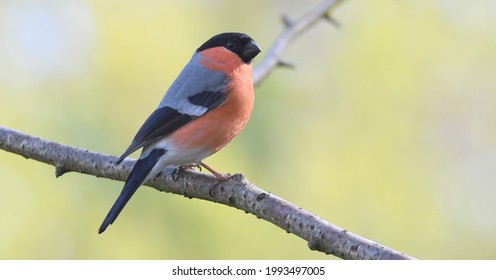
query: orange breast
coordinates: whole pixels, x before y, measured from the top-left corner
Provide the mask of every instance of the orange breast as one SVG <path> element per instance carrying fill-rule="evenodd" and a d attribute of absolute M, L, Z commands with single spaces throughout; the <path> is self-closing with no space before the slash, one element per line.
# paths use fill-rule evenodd
<path fill-rule="evenodd" d="M 233 61 L 232 57 L 226 57 L 226 63 L 204 63 L 205 66 L 213 70 L 221 70 L 217 67 L 231 67 L 235 64 L 239 64 L 230 72 L 231 81 L 228 87 L 230 91 L 225 103 L 222 105 L 208 112 L 179 129 L 171 135 L 172 144 L 179 149 L 185 149 L 200 148 L 205 150 L 209 155 L 215 153 L 231 141 L 234 137 L 240 133 L 247 123 L 252 112 L 254 101 L 254 95 L 251 66 L 244 63 L 238 58 L 239 61 Z M 215 58 L 214 62 L 220 60 Z"/>

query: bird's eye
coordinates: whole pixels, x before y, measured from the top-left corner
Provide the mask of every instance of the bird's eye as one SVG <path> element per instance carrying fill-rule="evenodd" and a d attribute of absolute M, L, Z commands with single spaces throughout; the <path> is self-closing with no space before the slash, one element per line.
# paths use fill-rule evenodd
<path fill-rule="evenodd" d="M 232 50 L 235 49 L 235 43 L 231 41 L 228 41 L 225 46 L 228 50 Z"/>

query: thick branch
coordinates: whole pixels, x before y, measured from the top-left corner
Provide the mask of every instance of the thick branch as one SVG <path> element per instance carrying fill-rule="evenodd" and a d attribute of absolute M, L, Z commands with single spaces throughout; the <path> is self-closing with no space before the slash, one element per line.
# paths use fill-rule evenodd
<path fill-rule="evenodd" d="M 410 259 L 410 257 L 358 236 L 334 225 L 303 209 L 257 187 L 240 175 L 228 181 L 219 183 L 213 176 L 193 171 L 183 171 L 173 178 L 171 169 L 167 169 L 164 173 L 146 184 L 158 190 L 186 196 L 187 197 L 207 200 L 227 205 L 248 212 L 306 240 L 310 249 L 320 251 L 346 259 Z M 117 180 L 125 180 L 130 172 L 135 160 L 127 159 L 120 165 L 115 165 L 116 157 L 67 146 L 35 137 L 0 126 L 0 148 L 4 150 L 55 166 L 57 176 L 72 171 Z"/>
<path fill-rule="evenodd" d="M 321 19 L 324 19 L 336 25 L 336 22 L 329 15 L 330 10 L 334 8 L 344 0 L 324 0 L 307 13 L 295 20 L 291 20 L 287 17 L 283 15 L 282 19 L 286 29 L 280 34 L 270 48 L 267 54 L 264 58 L 253 71 L 253 80 L 255 85 L 258 85 L 264 79 L 278 66 L 286 66 L 290 64 L 281 60 L 282 55 L 292 41 L 304 31 L 310 28 L 314 24 Z"/>

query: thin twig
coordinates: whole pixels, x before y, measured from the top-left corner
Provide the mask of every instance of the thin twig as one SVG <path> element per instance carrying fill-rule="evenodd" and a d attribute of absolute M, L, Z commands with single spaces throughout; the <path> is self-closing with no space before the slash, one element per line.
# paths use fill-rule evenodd
<path fill-rule="evenodd" d="M 324 0 L 308 12 L 296 20 L 290 20 L 285 14 L 282 18 L 285 29 L 276 39 L 263 59 L 253 71 L 253 80 L 255 85 L 259 85 L 263 79 L 264 79 L 278 66 L 292 65 L 281 60 L 282 55 L 294 39 L 321 19 L 327 20 L 336 26 L 340 25 L 330 16 L 329 12 L 344 0 Z"/>

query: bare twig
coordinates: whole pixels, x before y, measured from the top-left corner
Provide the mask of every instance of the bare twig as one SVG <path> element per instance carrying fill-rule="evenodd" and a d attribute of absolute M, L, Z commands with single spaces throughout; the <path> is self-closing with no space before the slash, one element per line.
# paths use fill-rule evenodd
<path fill-rule="evenodd" d="M 346 259 L 410 259 L 411 257 L 358 236 L 334 225 L 303 209 L 261 189 L 252 184 L 241 175 L 237 175 L 231 180 L 219 183 L 213 176 L 189 170 L 181 172 L 173 178 L 172 169 L 168 169 L 162 174 L 146 184 L 158 190 L 215 202 L 227 205 L 248 212 L 306 240 L 310 249 L 320 251 Z M 57 176 L 72 171 L 117 180 L 125 180 L 129 174 L 136 160 L 126 159 L 121 165 L 115 165 L 117 157 L 98 153 L 78 148 L 71 147 L 32 136 L 0 126 L 0 148 L 16 154 L 55 166 Z"/>
<path fill-rule="evenodd" d="M 331 224 L 315 215 L 257 187 L 240 175 L 228 181 L 219 182 L 212 176 L 189 170 L 181 172 L 174 180 L 171 169 L 167 169 L 160 175 L 146 184 L 158 190 L 211 201 L 227 205 L 248 212 L 306 240 L 310 249 L 319 251 L 346 259 L 413 259 L 411 257 L 356 235 Z M 135 161 L 127 158 L 121 165 L 115 165 L 116 157 L 67 146 L 32 136 L 6 128 L 0 126 L 0 149 L 55 166 L 55 173 L 57 177 L 72 171 L 122 181 L 127 178 Z M 342 0 L 324 0 L 312 10 L 294 22 L 285 16 L 284 21 L 286 29 L 277 39 L 262 62 L 254 71 L 254 80 L 257 85 L 264 78 L 277 66 L 292 66 L 288 63 L 281 61 L 280 56 L 294 38 L 321 18 L 331 20 L 329 13 L 330 9 L 336 6 Z"/>
<path fill-rule="evenodd" d="M 286 66 L 291 64 L 281 61 L 281 57 L 284 52 L 292 41 L 299 35 L 321 19 L 326 20 L 339 28 L 339 23 L 330 16 L 330 11 L 344 0 L 324 0 L 308 12 L 296 20 L 292 20 L 283 14 L 282 19 L 285 29 L 276 39 L 263 59 L 253 71 L 253 80 L 255 85 L 260 84 L 262 80 L 266 78 L 277 66 Z"/>

